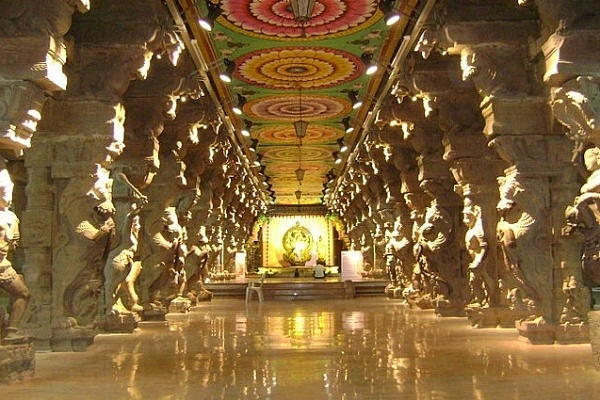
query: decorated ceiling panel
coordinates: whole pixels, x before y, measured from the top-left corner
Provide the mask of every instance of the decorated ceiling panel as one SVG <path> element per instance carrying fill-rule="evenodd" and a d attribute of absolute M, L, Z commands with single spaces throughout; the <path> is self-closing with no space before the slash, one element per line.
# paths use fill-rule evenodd
<path fill-rule="evenodd" d="M 395 44 L 389 41 L 398 34 L 390 35 L 390 28 L 386 26 L 377 0 L 316 0 L 308 18 L 301 19 L 295 16 L 289 0 L 196 0 L 195 5 L 199 16 L 217 15 L 213 28 L 207 35 L 203 53 L 213 78 L 217 81 L 219 73 L 231 68 L 231 81 L 219 90 L 223 107 L 235 121 L 235 126 L 248 128 L 249 136 L 240 136 L 240 143 L 250 151 L 248 153 L 274 204 L 322 204 L 325 185 L 334 177 L 335 162 L 339 155 L 342 143 L 351 144 L 354 138 L 345 133 L 344 121 L 358 127 L 365 113 L 353 107 L 353 98 L 371 99 L 383 75 L 366 76 L 365 55 L 381 64 L 384 72 Z M 305 132 L 298 131 L 293 124 L 298 121 L 308 124 Z M 242 112 L 241 116 L 229 113 L 229 109 L 238 106 Z"/>

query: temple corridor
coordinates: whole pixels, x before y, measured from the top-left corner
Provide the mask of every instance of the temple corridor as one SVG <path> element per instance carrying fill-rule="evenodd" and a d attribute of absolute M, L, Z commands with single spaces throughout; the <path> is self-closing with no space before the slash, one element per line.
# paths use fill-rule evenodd
<path fill-rule="evenodd" d="M 464 318 L 437 318 L 431 310 L 411 310 L 399 300 L 373 297 L 348 300 L 320 301 L 253 301 L 246 305 L 243 300 L 216 298 L 210 303 L 204 303 L 186 314 L 167 314 L 167 322 L 143 322 L 133 335 L 98 335 L 87 352 L 58 352 L 36 353 L 36 377 L 2 388 L 2 398 L 14 400 L 59 399 L 208 399 L 421 399 L 591 399 L 597 390 L 598 373 L 594 368 L 589 344 L 573 345 L 530 345 L 518 340 L 514 329 L 472 329 Z"/>

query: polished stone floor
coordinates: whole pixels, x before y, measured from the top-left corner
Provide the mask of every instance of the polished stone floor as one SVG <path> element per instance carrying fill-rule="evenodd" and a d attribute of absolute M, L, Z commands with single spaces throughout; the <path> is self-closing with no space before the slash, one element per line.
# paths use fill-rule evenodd
<path fill-rule="evenodd" d="M 590 345 L 551 345 L 533 346 L 518 340 L 513 329 L 473 329 L 464 318 L 438 318 L 430 311 L 412 311 L 397 301 L 380 298 L 326 301 L 267 301 L 261 304 L 255 301 L 247 305 L 241 300 L 226 300 L 217 298 L 187 314 L 169 314 L 167 322 L 143 323 L 138 332 L 128 335 L 100 335 L 89 351 L 78 353 L 36 353 L 36 377 L 0 388 L 0 399 L 58 399 L 142 399 L 163 400 L 196 399 L 205 400 L 228 399 L 304 399 L 308 400 L 403 399 L 435 400 L 452 399 L 596 399 L 600 390 L 600 372 L 593 368 Z"/>

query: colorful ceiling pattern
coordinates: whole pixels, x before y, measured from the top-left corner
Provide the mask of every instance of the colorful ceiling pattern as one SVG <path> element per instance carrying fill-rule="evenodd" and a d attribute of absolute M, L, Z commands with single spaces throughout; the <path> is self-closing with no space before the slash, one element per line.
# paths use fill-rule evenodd
<path fill-rule="evenodd" d="M 341 143 L 351 144 L 354 138 L 345 133 L 343 120 L 352 121 L 353 126 L 360 126 L 359 110 L 353 109 L 350 94 L 365 98 L 372 95 L 370 82 L 373 77 L 365 76 L 365 64 L 361 56 L 367 53 L 384 66 L 390 62 L 381 58 L 390 31 L 383 21 L 383 13 L 378 9 L 378 0 L 317 0 L 309 19 L 303 23 L 296 21 L 288 0 L 195 0 L 200 15 L 208 15 L 207 1 L 218 4 L 221 11 L 209 35 L 212 59 L 206 60 L 215 79 L 228 63 L 234 65 L 231 82 L 227 86 L 223 107 L 241 106 L 242 116 L 231 116 L 238 119 L 235 126 L 250 127 L 250 137 L 239 137 L 259 163 L 258 171 L 275 204 L 321 204 L 325 186 L 332 175 Z M 308 122 L 305 137 L 297 138 L 293 123 L 300 120 Z M 306 170 L 303 179 L 299 181 L 296 169 Z M 298 199 L 297 191 L 303 192 Z"/>

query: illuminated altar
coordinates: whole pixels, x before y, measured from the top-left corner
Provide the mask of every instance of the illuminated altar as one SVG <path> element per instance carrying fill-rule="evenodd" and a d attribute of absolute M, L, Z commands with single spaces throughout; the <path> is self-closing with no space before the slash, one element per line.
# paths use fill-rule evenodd
<path fill-rule="evenodd" d="M 332 265 L 334 260 L 333 249 L 333 222 L 324 216 L 314 215 L 283 215 L 281 216 L 270 216 L 262 227 L 262 253 L 263 267 L 274 268 L 301 266 L 321 260 L 327 265 Z"/>

